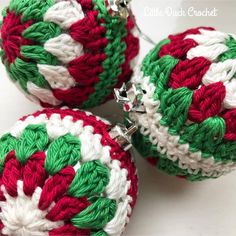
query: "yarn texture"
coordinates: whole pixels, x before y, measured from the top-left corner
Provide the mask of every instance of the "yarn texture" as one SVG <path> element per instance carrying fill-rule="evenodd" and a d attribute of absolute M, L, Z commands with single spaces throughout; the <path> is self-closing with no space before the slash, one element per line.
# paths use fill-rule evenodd
<path fill-rule="evenodd" d="M 0 229 L 1 235 L 45 235 L 58 236 L 91 235 L 95 236 L 120 235 L 128 222 L 137 197 L 137 181 L 136 170 L 129 152 L 123 151 L 120 147 L 109 135 L 108 130 L 111 126 L 107 121 L 86 112 L 64 108 L 62 109 L 47 109 L 22 118 L 15 125 L 10 131 L 0 138 L 0 186 Z"/>
<path fill-rule="evenodd" d="M 1 54 L 2 60 L 11 79 L 24 93 L 29 99 L 46 107 L 63 105 L 87 108 L 96 106 L 112 99 L 113 88 L 119 87 L 130 79 L 139 50 L 139 42 L 134 24 L 131 18 L 123 20 L 117 16 L 113 16 L 106 5 L 106 1 L 102 0 L 23 0 L 11 0 L 10 4 L 3 12 L 3 21 L 1 24 Z"/>
<path fill-rule="evenodd" d="M 133 138 L 134 145 L 146 159 L 159 169 L 164 171 L 171 175 L 175 175 L 193 181 L 219 177 L 235 169 L 236 163 L 236 60 L 236 36 L 217 31 L 209 27 L 200 27 L 170 36 L 159 43 L 146 57 L 133 78 L 133 84 L 140 85 L 144 93 L 142 100 L 145 109 L 144 113 L 131 112 L 129 115 L 131 120 L 135 121 L 139 126 L 139 131 Z"/>

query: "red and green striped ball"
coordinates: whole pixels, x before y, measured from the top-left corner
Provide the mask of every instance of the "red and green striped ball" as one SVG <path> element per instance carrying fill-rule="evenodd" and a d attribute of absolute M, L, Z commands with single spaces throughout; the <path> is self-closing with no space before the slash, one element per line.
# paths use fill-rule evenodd
<path fill-rule="evenodd" d="M 113 88 L 119 87 L 125 82 L 130 80 L 139 50 L 139 41 L 137 37 L 137 32 L 131 17 L 126 20 L 112 14 L 107 2 L 103 0 L 11 0 L 10 5 L 3 10 L 3 20 L 1 24 L 1 57 L 10 78 L 19 89 L 31 100 L 42 105 L 44 107 L 55 107 L 65 105 L 73 107 L 78 107 L 87 108 L 99 105 L 113 98 Z"/>
<path fill-rule="evenodd" d="M 55 108 L 43 110 L 22 118 L 15 124 L 11 130 L 0 138 L 0 235 L 29 235 L 72 236 L 77 235 L 85 236 L 89 235 L 97 236 L 120 235 L 129 221 L 137 196 L 137 179 L 136 170 L 130 153 L 122 150 L 117 142 L 112 139 L 108 132 L 110 128 L 110 123 L 87 112 L 65 108 L 59 109 Z"/>
<path fill-rule="evenodd" d="M 131 120 L 135 121 L 139 126 L 139 131 L 133 138 L 134 144 L 142 155 L 146 159 L 159 169 L 164 171 L 171 175 L 178 176 L 193 181 L 215 178 L 228 173 L 236 168 L 236 35 L 220 32 L 210 27 L 198 27 L 178 34 L 172 35 L 162 41 L 147 55 L 133 79 L 133 84 L 140 84 L 145 93 L 142 99 L 145 110 L 144 114 L 133 112 L 129 114 Z"/>

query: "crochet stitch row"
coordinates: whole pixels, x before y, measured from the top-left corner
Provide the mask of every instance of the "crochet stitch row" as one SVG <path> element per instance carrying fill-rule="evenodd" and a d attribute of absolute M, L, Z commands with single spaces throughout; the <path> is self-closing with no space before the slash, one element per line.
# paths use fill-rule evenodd
<path fill-rule="evenodd" d="M 48 0 L 42 1 L 36 0 L 12 0 L 8 8 L 3 11 L 4 18 L 2 23 L 1 32 L 1 36 L 2 60 L 5 65 L 11 80 L 25 93 L 28 98 L 45 106 L 55 106 L 65 104 L 69 106 L 92 107 L 100 104 L 112 98 L 113 87 L 118 87 L 129 79 L 132 73 L 132 66 L 139 50 L 138 38 L 134 36 L 135 32 L 134 24 L 130 18 L 126 21 L 122 21 L 119 17 L 111 15 L 108 11 L 104 0 L 73 0 L 69 1 L 55 0 Z"/>
<path fill-rule="evenodd" d="M 134 138 L 134 144 L 144 156 L 153 164 L 170 174 L 180 176 L 192 180 L 202 180 L 208 178 L 216 178 L 231 171 L 236 165 L 236 101 L 235 92 L 236 82 L 235 78 L 236 72 L 236 36 L 217 31 L 212 28 L 201 27 L 189 30 L 181 34 L 173 35 L 159 43 L 144 60 L 141 68 L 133 78 L 134 83 L 141 85 L 146 92 L 142 100 L 146 109 L 145 114 L 131 113 L 130 118 L 139 124 L 140 129 Z"/>
<path fill-rule="evenodd" d="M 92 235 L 96 236 L 109 235 L 120 235 L 128 221 L 137 196 L 137 180 L 136 171 L 130 154 L 121 150 L 120 146 L 106 133 L 110 126 L 108 122 L 85 112 L 65 109 L 48 109 L 23 118 L 17 122 L 10 132 L 4 135 L 0 140 L 0 171 L 1 175 L 0 206 L 1 210 L 0 219 L 0 225 L 1 233 L 8 235 L 43 235 L 47 234 L 52 235 Z"/>

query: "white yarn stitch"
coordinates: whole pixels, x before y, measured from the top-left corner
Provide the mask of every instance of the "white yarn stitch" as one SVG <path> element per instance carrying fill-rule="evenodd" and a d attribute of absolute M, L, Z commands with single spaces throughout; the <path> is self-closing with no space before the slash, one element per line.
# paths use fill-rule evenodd
<path fill-rule="evenodd" d="M 30 94 L 34 95 L 35 97 L 39 98 L 42 102 L 47 103 L 54 106 L 60 105 L 62 102 L 56 98 L 53 94 L 51 90 L 46 89 L 38 87 L 38 86 L 30 81 L 28 82 L 27 83 L 27 88 Z"/>
<path fill-rule="evenodd" d="M 192 59 L 196 57 L 204 57 L 212 61 L 213 61 L 219 57 L 220 55 L 228 50 L 228 48 L 225 44 L 225 41 L 229 38 L 229 34 L 223 33 L 224 32 L 206 30 L 204 29 L 200 29 L 200 34 L 191 34 L 186 36 L 185 39 L 192 39 L 199 44 L 197 46 L 193 48 L 188 51 L 187 56 L 188 59 Z"/>
<path fill-rule="evenodd" d="M 26 127 L 30 124 L 46 124 L 46 128 L 50 140 L 53 140 L 68 133 L 70 133 L 75 136 L 79 138 L 81 143 L 81 158 L 80 163 L 81 163 L 93 160 L 100 160 L 101 162 L 109 167 L 111 176 L 110 177 L 109 183 L 105 191 L 107 197 L 114 200 L 116 196 L 118 197 L 116 198 L 118 206 L 117 211 L 114 218 L 105 226 L 104 230 L 111 235 L 118 235 L 124 230 L 119 228 L 125 226 L 129 219 L 129 215 L 131 214 L 131 208 L 130 204 L 132 201 L 132 196 L 127 195 L 129 188 L 130 184 L 130 180 L 127 180 L 128 173 L 126 169 L 122 168 L 120 161 L 116 160 L 112 160 L 110 154 L 110 146 L 103 146 L 101 143 L 102 136 L 99 134 L 93 134 L 94 127 L 90 126 L 84 126 L 83 121 L 73 122 L 73 117 L 67 116 L 62 119 L 59 114 L 55 114 L 51 115 L 49 119 L 44 113 L 36 117 L 32 116 L 28 116 L 24 121 L 18 121 L 15 125 L 10 132 L 14 137 L 19 138 Z M 81 166 L 78 164 L 76 167 L 78 170 Z M 118 186 L 116 190 L 114 186 Z M 97 117 L 98 120 L 101 119 Z"/>
<path fill-rule="evenodd" d="M 70 35 L 66 34 L 62 34 L 57 37 L 50 39 L 44 44 L 44 49 L 55 56 L 56 57 L 63 63 L 66 64 L 78 57 L 79 57 L 84 54 L 83 47 L 80 43 L 75 41 Z"/>
<path fill-rule="evenodd" d="M 204 45 L 207 46 L 216 44 L 223 43 L 229 38 L 229 34 L 222 32 L 214 30 L 199 29 L 200 33 L 201 34 L 191 34 L 186 36 L 185 39 L 192 39 L 200 45 Z"/>
<path fill-rule="evenodd" d="M 211 61 L 213 61 L 217 59 L 220 55 L 228 50 L 228 48 L 225 44 L 221 44 L 217 43 L 219 44 L 209 45 L 200 45 L 189 50 L 187 54 L 187 58 L 190 59 L 192 59 L 198 57 L 204 57 Z"/>
<path fill-rule="evenodd" d="M 54 66 L 42 64 L 38 64 L 37 66 L 40 74 L 44 76 L 44 77 L 47 81 L 52 89 L 59 89 L 66 90 L 76 85 L 76 83 L 74 79 L 70 74 L 66 67 L 60 66 Z"/>
<path fill-rule="evenodd" d="M 80 20 L 84 18 L 84 14 L 82 10 L 81 5 L 75 0 L 72 0 L 68 1 L 60 1 L 48 9 L 44 17 L 44 21 L 52 22 L 57 24 L 63 29 L 69 29 L 71 25 Z"/>
<path fill-rule="evenodd" d="M 162 154 L 166 154 L 167 158 L 173 161 L 178 161 L 180 168 L 185 169 L 191 174 L 196 174 L 201 170 L 203 176 L 210 176 L 217 177 L 221 175 L 225 174 L 231 171 L 236 167 L 236 164 L 232 161 L 226 164 L 219 162 L 214 162 L 214 156 L 206 159 L 201 157 L 202 153 L 201 152 L 193 153 L 189 151 L 189 144 L 182 144 L 184 145 L 178 143 L 180 137 L 171 135 L 168 132 L 168 128 L 161 125 L 160 122 L 162 115 L 157 112 L 159 105 L 151 105 L 156 103 L 153 98 L 155 89 L 155 85 L 151 83 L 150 78 L 146 76 L 142 81 L 142 88 L 146 90 L 146 93 L 143 98 L 143 101 L 146 108 L 146 114 L 130 113 L 131 120 L 135 121 L 141 127 L 140 132 L 145 136 L 149 135 L 151 143 L 157 146 L 157 150 Z"/>
<path fill-rule="evenodd" d="M 121 169 L 120 164 L 120 162 L 116 160 L 113 160 L 109 166 L 111 168 L 110 175 L 110 179 L 105 191 L 107 196 L 109 196 L 110 199 L 117 199 L 124 198 L 127 194 L 128 191 L 130 187 L 130 181 L 127 181 L 127 176 L 128 174 L 126 169 Z M 118 179 L 121 181 L 116 181 Z"/>
<path fill-rule="evenodd" d="M 26 196 L 23 191 L 23 182 L 18 179 L 17 186 L 17 191 L 18 195 L 16 198 L 9 195 L 2 184 L 1 189 L 7 201 L 1 201 L 0 203 L 1 211 L 0 215 L 0 219 L 3 223 L 4 227 L 1 232 L 6 235 L 17 236 L 33 236 L 31 235 L 43 236 L 47 235 L 47 231 L 63 226 L 64 222 L 60 221 L 53 222 L 45 219 L 49 209 L 42 211 L 38 208 L 39 197 L 42 191 L 42 189 L 38 187 L 35 191 L 31 197 Z"/>
<path fill-rule="evenodd" d="M 226 96 L 225 96 L 223 104 L 224 104 L 224 108 L 229 109 L 236 108 L 236 85 L 235 81 L 236 67 L 236 59 L 228 59 L 228 60 L 221 62 L 216 63 L 212 63 L 212 64 L 209 69 L 204 76 L 202 80 L 203 84 L 207 85 L 218 82 L 223 82 L 225 86 L 226 90 Z"/>
<path fill-rule="evenodd" d="M 229 109 L 231 109 L 236 108 L 236 78 L 232 78 L 234 79 L 229 83 L 225 85 L 226 91 L 226 95 L 223 102 L 224 106 L 224 108 Z"/>
<path fill-rule="evenodd" d="M 222 62 L 214 63 L 212 63 L 210 67 L 206 73 L 203 77 L 202 81 L 204 85 L 207 85 L 221 81 L 222 82 L 225 84 L 227 84 L 233 79 L 236 72 L 236 59 L 229 59 Z"/>
<path fill-rule="evenodd" d="M 131 211 L 129 203 L 129 199 L 127 199 L 119 203 L 118 204 L 117 210 L 115 215 L 113 219 L 104 227 L 104 231 L 109 235 L 114 236 L 121 235 L 124 230 L 125 226 L 129 221 L 129 217 L 128 219 L 127 214 L 128 209 Z"/>

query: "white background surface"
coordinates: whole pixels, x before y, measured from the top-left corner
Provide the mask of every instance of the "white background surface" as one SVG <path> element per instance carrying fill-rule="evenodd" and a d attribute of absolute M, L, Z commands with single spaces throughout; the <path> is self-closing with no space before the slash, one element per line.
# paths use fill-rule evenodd
<path fill-rule="evenodd" d="M 139 170 L 139 198 L 130 223 L 124 235 L 127 236 L 139 235 L 146 236 L 236 236 L 236 172 L 228 175 L 217 180 L 208 181 L 197 183 L 189 183 L 174 177 L 171 177 L 157 171 L 143 160 L 136 154 L 137 166 Z M 133 9 L 138 21 L 138 23 L 144 32 L 152 37 L 156 42 L 171 33 L 182 31 L 188 28 L 202 25 L 215 27 L 220 30 L 228 32 L 236 33 L 236 29 L 235 25 L 236 19 L 236 4 L 235 0 L 208 1 L 200 0 L 191 1 L 189 0 L 184 1 L 176 0 L 171 1 L 161 0 L 133 0 Z M 4 132 L 10 128 L 19 117 L 35 111 L 38 107 L 26 100 L 10 82 L 7 78 L 2 65 L 0 65 L 0 133 Z M 216 8 L 218 17 L 192 17 L 188 16 L 182 17 L 169 16 L 164 12 L 167 6 L 176 10 L 180 8 L 186 11 L 192 6 L 199 10 L 203 10 L 207 7 L 211 9 Z M 114 120 L 114 108 L 113 104 L 108 104 L 95 110 L 96 114 L 101 114 L 107 118 Z M 151 49 L 151 45 L 142 41 L 141 47 L 142 47 L 140 59 Z M 153 8 L 160 12 L 160 11 L 165 15 L 148 16 L 149 8 Z M 0 0 L 0 9 L 9 1 Z"/>

